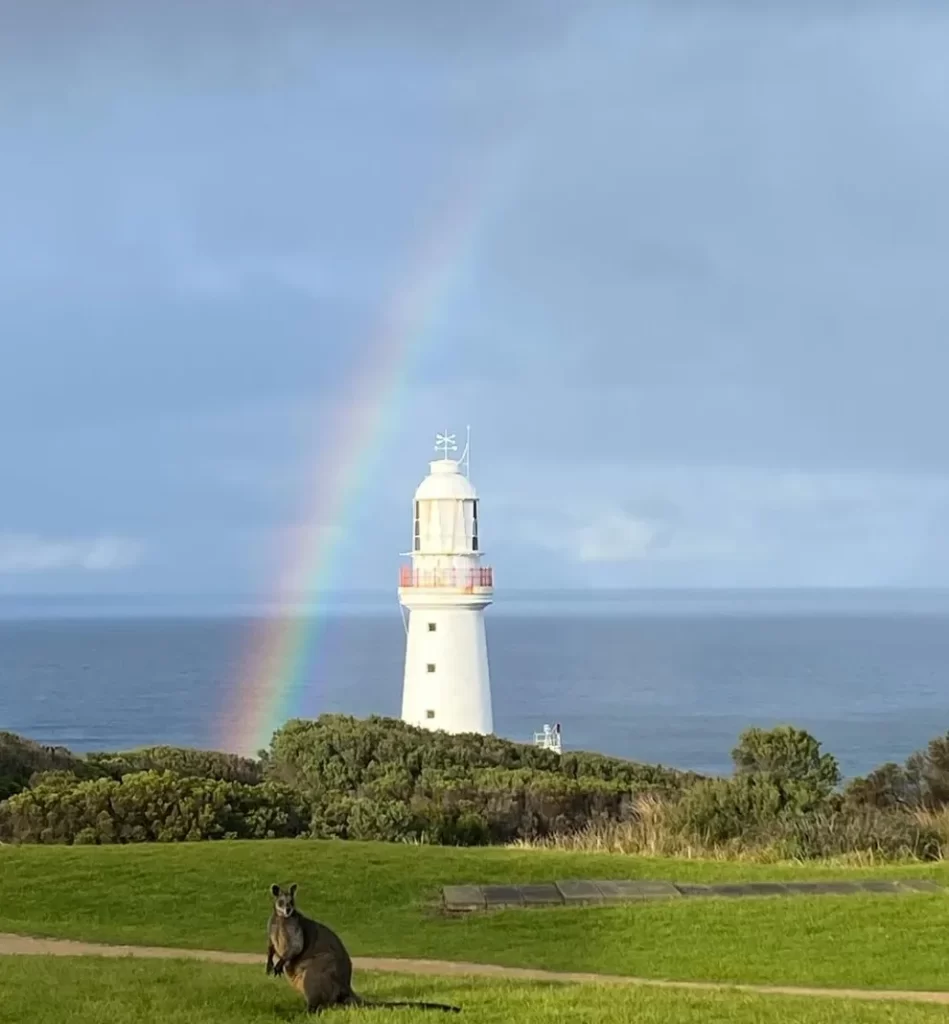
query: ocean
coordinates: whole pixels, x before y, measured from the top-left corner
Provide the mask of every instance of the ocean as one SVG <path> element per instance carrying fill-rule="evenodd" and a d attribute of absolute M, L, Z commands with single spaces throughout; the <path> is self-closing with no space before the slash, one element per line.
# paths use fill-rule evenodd
<path fill-rule="evenodd" d="M 900 761 L 949 728 L 949 595 L 903 592 L 732 592 L 604 593 L 553 595 L 523 593 L 502 598 L 486 612 L 496 733 L 525 742 L 546 723 L 561 723 L 564 746 L 711 773 L 730 772 L 730 752 L 742 728 L 789 722 L 808 729 L 837 757 L 846 776 L 862 774 L 886 760 Z M 192 607 L 181 601 L 7 599 L 0 603 L 0 728 L 79 751 L 163 743 L 207 748 L 237 720 L 236 683 L 264 609 L 225 603 Z M 325 615 L 311 675 L 295 713 L 305 717 L 327 712 L 399 716 L 404 632 L 394 595 L 356 596 L 337 600 Z"/>

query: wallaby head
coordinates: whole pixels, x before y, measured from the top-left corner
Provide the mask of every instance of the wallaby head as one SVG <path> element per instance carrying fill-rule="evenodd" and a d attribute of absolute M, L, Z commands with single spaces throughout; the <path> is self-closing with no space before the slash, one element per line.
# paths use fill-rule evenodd
<path fill-rule="evenodd" d="M 290 917 L 295 911 L 295 893 L 298 885 L 294 883 L 286 890 L 282 890 L 278 884 L 271 885 L 271 891 L 274 901 L 274 910 L 279 916 L 286 917 Z"/>

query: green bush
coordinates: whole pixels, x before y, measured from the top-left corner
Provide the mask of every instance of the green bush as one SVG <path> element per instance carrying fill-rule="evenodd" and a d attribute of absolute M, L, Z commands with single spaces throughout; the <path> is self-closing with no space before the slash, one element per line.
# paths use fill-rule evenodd
<path fill-rule="evenodd" d="M 908 768 L 889 761 L 865 776 L 852 779 L 845 788 L 843 796 L 845 804 L 856 809 L 865 807 L 881 810 L 914 810 L 922 807 L 926 804 L 925 783 L 915 764 Z"/>
<path fill-rule="evenodd" d="M 708 846 L 719 845 L 760 833 L 775 822 L 784 810 L 785 804 L 781 788 L 768 778 L 760 775 L 737 775 L 731 778 L 705 780 L 698 783 L 683 794 L 675 809 L 674 817 L 678 825 L 698 842 Z"/>
<path fill-rule="evenodd" d="M 170 772 L 149 771 L 127 774 L 120 780 L 102 778 L 87 780 L 71 779 L 61 773 L 39 780 L 35 787 L 16 794 L 0 804 L 0 840 L 21 843 L 117 843 L 196 840 L 222 838 L 273 838 L 305 835 L 310 817 L 309 809 L 297 793 L 273 783 L 251 786 L 240 783 L 178 776 Z"/>
<path fill-rule="evenodd" d="M 44 746 L 9 732 L 0 731 L 0 801 L 26 788 L 35 773 L 50 771 L 69 771 L 83 777 L 90 777 L 96 774 L 94 769 L 64 747 Z"/>
<path fill-rule="evenodd" d="M 597 821 L 630 816 L 636 795 L 648 792 L 672 793 L 696 776 L 582 752 L 564 757 L 530 746 L 478 734 L 452 735 L 415 728 L 397 720 L 374 717 L 364 721 L 341 715 L 325 715 L 314 721 L 293 720 L 276 733 L 266 764 L 266 776 L 303 792 L 313 809 L 312 832 L 313 836 L 370 837 L 468 844 L 538 838 L 582 827 Z"/>
<path fill-rule="evenodd" d="M 818 804 L 829 796 L 842 781 L 838 765 L 833 755 L 820 753 L 820 743 L 806 731 L 785 724 L 769 730 L 750 728 L 741 733 L 738 743 L 731 755 L 738 775 L 754 775 L 768 778 L 778 786 L 787 789 L 793 788 L 803 803 Z"/>
<path fill-rule="evenodd" d="M 682 829 L 698 841 L 710 845 L 719 845 L 741 840 L 761 843 L 764 837 L 784 833 L 796 822 L 813 820 L 834 807 L 840 775 L 836 760 L 830 754 L 820 754 L 820 743 L 807 732 L 790 726 L 780 726 L 770 730 L 752 728 L 744 731 L 732 753 L 735 769 L 733 777 L 699 781 L 686 791 L 677 804 L 674 816 Z"/>
<path fill-rule="evenodd" d="M 619 783 L 631 790 L 647 788 L 677 789 L 699 777 L 692 773 L 580 752 L 561 756 L 531 745 L 478 734 L 455 735 L 416 728 L 399 720 L 375 716 L 362 720 L 347 716 L 326 714 L 315 720 L 292 720 L 275 733 L 266 761 L 266 777 L 311 791 L 325 789 L 349 793 L 395 772 L 405 788 L 429 769 L 468 778 L 476 770 L 494 768 L 508 770 L 527 769 L 580 780 L 588 778 Z"/>
<path fill-rule="evenodd" d="M 949 805 L 949 733 L 930 741 L 925 749 L 912 755 L 907 759 L 905 771 L 908 779 L 918 783 L 921 795 L 920 802 L 925 809 L 936 811 Z"/>
<path fill-rule="evenodd" d="M 911 755 L 902 766 L 889 762 L 870 772 L 867 776 L 853 779 L 845 789 L 844 797 L 848 804 L 879 809 L 893 809 L 938 811 L 949 806 L 949 733 L 929 741 L 926 748 Z"/>
<path fill-rule="evenodd" d="M 732 754 L 736 770 L 731 777 L 714 778 L 582 752 L 562 755 L 491 736 L 453 735 L 414 728 L 398 720 L 325 715 L 314 721 L 293 720 L 275 733 L 271 747 L 257 761 L 224 753 L 159 746 L 121 753 L 98 752 L 81 758 L 62 748 L 47 747 L 0 732 L 0 841 L 75 844 L 305 836 L 472 845 L 524 840 L 545 843 L 630 823 L 635 831 L 650 813 L 640 798 L 649 797 L 670 837 L 693 848 L 744 850 L 798 858 L 827 857 L 860 851 L 886 859 L 940 857 L 940 834 L 916 812 L 949 806 L 949 734 L 935 739 L 901 765 L 887 763 L 840 791 L 838 763 L 805 731 L 788 726 L 743 731 Z"/>
<path fill-rule="evenodd" d="M 256 761 L 228 753 L 162 746 L 156 746 L 123 752 L 95 752 L 86 754 L 85 762 L 100 775 L 118 779 L 128 774 L 146 771 L 172 772 L 180 776 L 255 784 L 263 781 L 263 766 Z"/>
<path fill-rule="evenodd" d="M 667 769 L 583 753 L 560 757 L 548 751 L 490 736 L 455 736 L 413 728 L 397 720 L 327 715 L 313 722 L 291 721 L 275 735 L 271 750 L 258 762 L 221 753 L 161 747 L 119 753 L 97 752 L 83 758 L 31 759 L 31 789 L 0 807 L 0 833 L 16 841 L 67 842 L 119 842 L 203 838 L 223 835 L 304 834 L 321 837 L 415 841 L 469 845 L 545 837 L 600 821 L 628 818 L 638 793 L 674 793 L 695 776 Z M 290 814 L 284 804 L 291 793 L 299 806 Z M 279 794 L 273 807 L 268 794 Z"/>

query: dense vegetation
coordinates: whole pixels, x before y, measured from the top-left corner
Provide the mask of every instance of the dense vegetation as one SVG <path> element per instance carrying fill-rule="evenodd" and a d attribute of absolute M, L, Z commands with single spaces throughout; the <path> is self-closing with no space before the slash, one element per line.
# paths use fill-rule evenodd
<path fill-rule="evenodd" d="M 420 841 L 468 845 L 538 838 L 610 820 L 627 820 L 635 815 L 635 800 L 646 793 L 671 794 L 697 778 L 687 773 L 590 754 L 558 755 L 530 746 L 478 735 L 452 736 L 412 728 L 397 720 L 326 715 L 315 721 L 292 721 L 275 734 L 272 745 L 256 762 L 224 754 L 159 747 L 122 754 L 96 753 L 82 757 L 0 733 L 0 778 L 6 778 L 9 798 L 0 805 L 0 839 L 9 841 L 102 843 L 153 840 L 306 836 Z"/>
<path fill-rule="evenodd" d="M 842 788 L 837 761 L 808 733 L 790 726 L 745 730 L 732 753 L 735 769 L 730 777 L 714 778 L 587 753 L 557 754 L 490 736 L 452 736 L 411 727 L 397 720 L 326 715 L 314 721 L 292 720 L 274 735 L 270 748 L 254 760 L 222 753 L 158 747 L 123 753 L 101 752 L 80 756 L 0 732 L 0 832 L 0 842 L 95 843 L 307 836 L 315 838 L 376 839 L 458 845 L 522 842 L 534 844 L 588 846 L 638 852 L 808 858 L 860 854 L 884 859 L 941 857 L 946 839 L 943 810 L 949 803 L 949 735 L 937 738 L 903 765 L 887 764 Z"/>

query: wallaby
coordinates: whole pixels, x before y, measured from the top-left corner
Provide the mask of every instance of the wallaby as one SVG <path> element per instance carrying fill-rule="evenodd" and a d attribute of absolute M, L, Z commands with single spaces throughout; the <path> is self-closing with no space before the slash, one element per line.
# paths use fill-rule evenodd
<path fill-rule="evenodd" d="M 305 916 L 296 908 L 295 897 L 297 886 L 294 882 L 286 891 L 276 884 L 270 886 L 274 903 L 268 926 L 267 975 L 286 975 L 291 984 L 306 1000 L 308 1013 L 318 1013 L 332 1006 L 381 1007 L 402 1007 L 460 1012 L 459 1007 L 436 1003 L 373 1001 L 359 996 L 351 989 L 352 961 L 340 939 L 330 928 Z"/>

